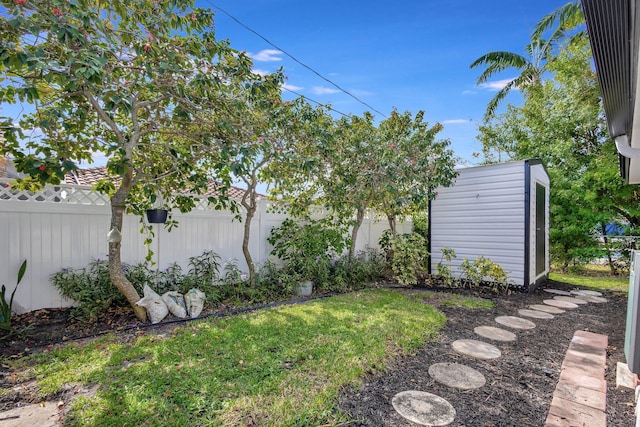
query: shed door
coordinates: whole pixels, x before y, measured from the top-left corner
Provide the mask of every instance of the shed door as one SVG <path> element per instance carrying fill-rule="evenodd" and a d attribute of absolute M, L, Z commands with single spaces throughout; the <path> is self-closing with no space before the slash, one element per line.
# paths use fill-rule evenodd
<path fill-rule="evenodd" d="M 546 241 L 545 237 L 546 227 L 546 214 L 545 210 L 546 204 L 546 190 L 544 186 L 536 182 L 536 216 L 535 220 L 536 226 L 536 252 L 535 250 L 536 258 L 536 276 L 537 276 L 544 272 L 546 268 Z"/>

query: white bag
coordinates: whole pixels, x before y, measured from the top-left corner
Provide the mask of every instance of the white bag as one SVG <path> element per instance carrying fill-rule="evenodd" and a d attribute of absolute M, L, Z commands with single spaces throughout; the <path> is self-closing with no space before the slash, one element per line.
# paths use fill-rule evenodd
<path fill-rule="evenodd" d="M 147 285 L 145 285 L 143 290 L 144 294 L 143 298 L 136 302 L 137 306 L 145 307 L 149 318 L 152 324 L 155 324 L 163 320 L 167 315 L 169 311 L 167 306 L 160 296 Z"/>
<path fill-rule="evenodd" d="M 175 316 L 181 318 L 186 318 L 187 314 L 186 306 L 184 298 L 182 294 L 176 291 L 169 291 L 160 296 L 165 303 L 170 313 Z"/>
<path fill-rule="evenodd" d="M 184 299 L 186 304 L 187 312 L 191 318 L 195 318 L 199 316 L 202 311 L 204 304 L 205 297 L 205 293 L 196 288 L 192 288 L 185 294 Z"/>

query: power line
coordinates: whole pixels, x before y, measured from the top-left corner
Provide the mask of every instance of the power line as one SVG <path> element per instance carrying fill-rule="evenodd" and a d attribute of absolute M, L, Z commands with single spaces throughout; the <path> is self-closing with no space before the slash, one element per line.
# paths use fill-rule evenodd
<path fill-rule="evenodd" d="M 297 63 L 310 71 L 342 92 L 353 98 L 358 102 L 385 118 L 387 117 L 386 115 L 343 88 L 331 80 L 323 76 L 318 72 L 309 66 L 305 64 L 289 53 L 285 50 L 273 43 L 265 37 L 253 29 L 249 27 L 228 12 L 210 1 L 206 1 L 211 5 L 222 12 L 241 26 L 257 36 L 276 49 L 280 51 Z"/>
<path fill-rule="evenodd" d="M 331 111 L 333 111 L 345 117 L 349 117 L 349 115 L 335 109 L 328 104 L 325 104 L 308 97 L 285 87 L 281 88 L 296 95 L 300 97 L 308 100 L 314 103 L 325 107 Z"/>

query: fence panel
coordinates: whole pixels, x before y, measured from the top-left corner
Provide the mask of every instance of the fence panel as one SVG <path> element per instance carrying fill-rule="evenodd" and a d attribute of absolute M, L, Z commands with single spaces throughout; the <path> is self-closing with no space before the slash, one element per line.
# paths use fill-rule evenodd
<path fill-rule="evenodd" d="M 27 272 L 16 294 L 14 309 L 19 313 L 42 308 L 66 307 L 72 303 L 63 299 L 49 280 L 50 275 L 64 268 L 82 268 L 95 259 L 105 259 L 108 251 L 107 234 L 110 224 L 110 210 L 106 196 L 95 193 L 88 187 L 69 185 L 49 187 L 38 193 L 19 192 L 2 184 L 9 181 L 0 179 L 0 283 L 7 285 L 9 294 L 13 289 L 19 267 L 25 258 L 28 262 Z M 242 251 L 243 225 L 229 212 L 212 210 L 201 206 L 187 214 L 173 213 L 180 225 L 169 232 L 161 225 L 154 225 L 155 237 L 151 247 L 157 268 L 165 268 L 175 261 L 184 269 L 188 267 L 188 259 L 207 250 L 215 251 L 223 261 L 236 260 L 240 269 L 247 271 Z M 251 226 L 250 250 L 255 263 L 266 262 L 272 248 L 266 240 L 272 228 L 280 225 L 287 216 L 269 211 L 267 201 L 262 199 Z M 145 235 L 140 233 L 140 217 L 125 214 L 122 233 L 122 261 L 129 263 L 143 262 L 148 252 L 144 244 Z M 360 250 L 367 246 L 378 247 L 378 239 L 387 226 L 386 221 L 367 217 L 360 231 L 356 249 Z M 399 223 L 398 232 L 410 231 L 410 225 Z"/>

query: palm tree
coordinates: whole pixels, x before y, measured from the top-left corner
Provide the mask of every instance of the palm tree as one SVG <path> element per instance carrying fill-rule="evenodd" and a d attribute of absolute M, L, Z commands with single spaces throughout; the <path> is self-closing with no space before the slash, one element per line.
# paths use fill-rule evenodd
<path fill-rule="evenodd" d="M 535 85 L 540 85 L 542 82 L 542 76 L 546 69 L 546 63 L 551 47 L 551 43 L 541 39 L 535 39 L 525 47 L 525 51 L 528 55 L 528 57 L 512 52 L 502 51 L 490 52 L 480 57 L 470 64 L 470 68 L 474 68 L 486 64 L 486 68 L 482 73 L 477 80 L 478 85 L 485 83 L 492 77 L 498 73 L 513 68 L 520 70 L 520 74 L 509 82 L 502 88 L 497 93 L 488 103 L 484 119 L 487 121 L 494 116 L 498 105 L 508 94 L 513 89 L 520 89 Z"/>
<path fill-rule="evenodd" d="M 575 0 L 560 7 L 551 13 L 543 17 L 536 25 L 532 34 L 532 39 L 540 39 L 545 32 L 551 29 L 553 30 L 549 38 L 554 44 L 566 40 L 569 45 L 587 37 L 585 28 L 576 31 L 570 35 L 566 35 L 581 26 L 585 25 L 585 17 L 579 0 Z"/>
<path fill-rule="evenodd" d="M 532 42 L 524 48 L 529 58 L 515 53 L 502 51 L 491 52 L 480 57 L 471 64 L 470 69 L 482 65 L 488 66 L 477 80 L 477 84 L 485 83 L 496 74 L 511 68 L 521 70 L 520 74 L 501 89 L 488 104 L 484 119 L 486 121 L 493 117 L 498 105 L 508 94 L 514 88 L 521 89 L 542 83 L 542 76 L 546 70 L 546 64 L 552 55 L 552 51 L 562 42 L 573 44 L 586 37 L 585 29 L 575 30 L 585 23 L 583 11 L 579 0 L 575 0 L 560 7 L 551 13 L 543 17 L 535 26 L 531 38 Z M 542 35 L 551 29 L 551 33 L 547 39 L 543 39 Z"/>

